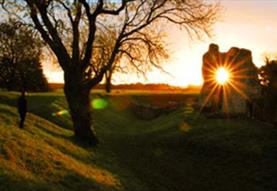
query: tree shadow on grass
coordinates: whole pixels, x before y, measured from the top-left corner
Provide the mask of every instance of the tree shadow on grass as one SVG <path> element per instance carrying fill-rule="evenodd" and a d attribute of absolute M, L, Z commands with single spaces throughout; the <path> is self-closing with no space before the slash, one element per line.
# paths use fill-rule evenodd
<path fill-rule="evenodd" d="M 61 133 L 56 132 L 53 130 L 51 130 L 43 125 L 37 124 L 37 126 L 38 128 L 46 133 L 51 135 L 56 138 L 61 138 L 69 141 L 73 141 L 73 135 L 65 135 L 65 134 L 61 132 Z"/>
<path fill-rule="evenodd" d="M 209 191 L 224 190 L 264 191 L 277 189 L 276 176 L 277 176 L 276 161 L 272 159 L 274 155 L 271 149 L 276 148 L 276 141 L 264 131 L 268 131 L 272 134 L 275 130 L 263 129 L 264 133 L 259 136 L 251 131 L 245 130 L 245 137 L 241 135 L 244 127 L 242 127 L 231 134 L 223 127 L 211 127 L 207 130 L 210 132 L 200 132 L 202 128 L 195 130 L 187 135 L 183 133 L 170 135 L 164 132 L 165 135 L 160 136 L 156 133 L 143 136 L 125 136 L 120 140 L 116 140 L 111 145 L 116 153 L 119 161 L 126 168 L 130 169 L 140 179 L 144 182 L 151 191 L 173 191 L 186 190 L 190 191 L 205 190 Z M 260 153 L 252 149 L 250 143 L 258 145 L 262 143 L 271 147 L 266 150 L 263 147 Z M 263 136 L 272 139 L 273 142 L 267 142 L 262 139 L 259 142 L 258 138 L 262 138 Z M 244 147 L 244 149 L 240 149 L 246 142 L 249 142 L 249 147 Z M 231 145 L 237 143 L 238 147 Z M 251 127 L 252 128 L 256 129 L 259 127 Z"/>

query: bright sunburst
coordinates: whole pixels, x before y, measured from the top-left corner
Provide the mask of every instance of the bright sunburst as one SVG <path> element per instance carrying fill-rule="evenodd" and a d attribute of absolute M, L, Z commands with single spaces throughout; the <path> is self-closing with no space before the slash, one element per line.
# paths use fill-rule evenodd
<path fill-rule="evenodd" d="M 217 69 L 216 74 L 216 80 L 218 84 L 223 85 L 227 82 L 228 82 L 229 78 L 229 72 L 223 67 L 219 67 L 221 68 Z"/>

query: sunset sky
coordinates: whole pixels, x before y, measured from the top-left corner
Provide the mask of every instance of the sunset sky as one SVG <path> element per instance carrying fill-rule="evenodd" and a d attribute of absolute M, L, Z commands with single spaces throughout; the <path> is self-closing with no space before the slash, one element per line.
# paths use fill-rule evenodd
<path fill-rule="evenodd" d="M 277 29 L 277 0 L 221 0 L 222 9 L 220 17 L 218 21 L 214 26 L 213 37 L 202 41 L 189 39 L 187 33 L 177 28 L 171 29 L 168 33 L 168 39 L 169 49 L 171 53 L 171 57 L 164 66 L 164 69 L 172 75 L 168 75 L 157 70 L 152 71 L 147 74 L 147 79 L 139 78 L 135 75 L 120 74 L 114 75 L 113 83 L 132 83 L 136 82 L 151 83 L 166 83 L 179 86 L 186 86 L 190 84 L 199 85 L 202 83 L 201 69 L 202 61 L 202 55 L 207 51 L 208 47 L 211 42 L 219 44 L 220 51 L 224 52 L 233 46 L 250 49 L 252 52 L 254 62 L 257 66 L 261 66 L 263 64 L 264 54 L 268 53 L 273 55 L 277 55 L 277 37 L 276 33 Z M 56 66 L 50 63 L 44 63 L 44 71 L 50 83 L 51 82 L 63 82 L 63 75 L 61 70 Z"/>

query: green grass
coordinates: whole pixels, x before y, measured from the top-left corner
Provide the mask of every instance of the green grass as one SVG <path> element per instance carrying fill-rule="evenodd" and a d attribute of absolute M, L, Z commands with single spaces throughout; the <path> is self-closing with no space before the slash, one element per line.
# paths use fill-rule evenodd
<path fill-rule="evenodd" d="M 207 119 L 193 111 L 190 106 L 196 97 L 190 94 L 155 94 L 115 94 L 109 97 L 98 94 L 93 94 L 92 99 L 101 97 L 108 102 L 108 107 L 101 110 L 93 110 L 93 116 L 96 130 L 100 138 L 101 144 L 96 148 L 83 148 L 74 141 L 69 115 L 53 116 L 52 113 L 67 108 L 63 95 L 59 93 L 33 94 L 28 95 L 29 112 L 24 130 L 19 129 L 17 124 L 16 99 L 18 94 L 14 93 L 0 92 L 0 190 L 100 190 L 145 191 L 166 191 L 231 190 L 253 191 L 264 190 L 277 190 L 277 129 L 257 121 L 246 119 Z M 176 110 L 151 120 L 138 119 L 130 109 L 132 102 L 163 106 L 173 101 L 178 102 L 183 106 Z"/>

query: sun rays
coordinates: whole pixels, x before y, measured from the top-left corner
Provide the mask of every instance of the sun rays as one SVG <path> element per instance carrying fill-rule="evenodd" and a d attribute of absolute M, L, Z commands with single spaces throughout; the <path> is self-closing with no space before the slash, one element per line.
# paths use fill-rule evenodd
<path fill-rule="evenodd" d="M 243 65 L 249 61 L 245 58 L 238 58 L 239 54 L 235 54 L 230 56 L 226 54 L 224 59 L 212 59 L 211 62 L 206 69 L 207 73 L 204 85 L 209 88 L 205 95 L 204 99 L 202 99 L 201 110 L 205 107 L 209 107 L 211 104 L 216 106 L 211 110 L 218 111 L 222 111 L 227 114 L 232 103 L 230 98 L 235 95 L 239 96 L 246 100 L 249 100 L 249 97 L 247 95 L 247 88 L 245 82 L 252 77 L 248 75 L 248 68 Z"/>

